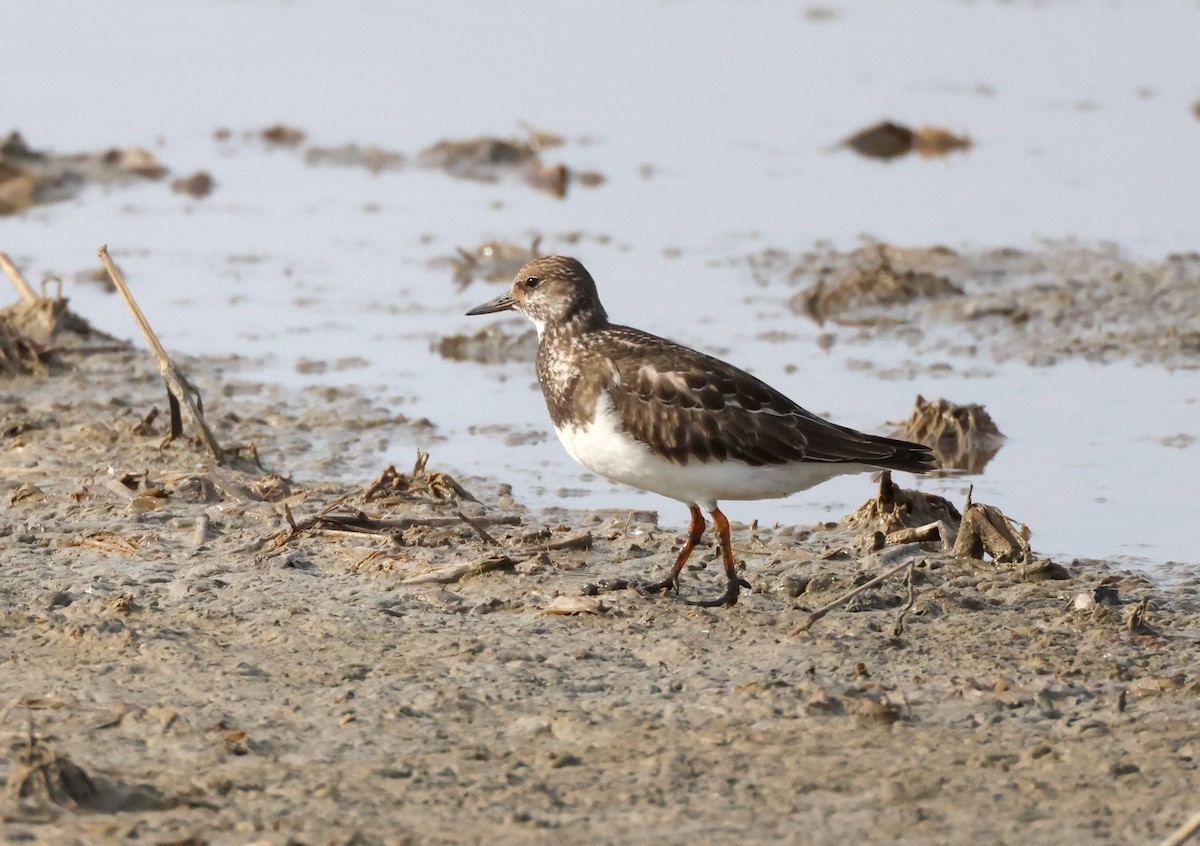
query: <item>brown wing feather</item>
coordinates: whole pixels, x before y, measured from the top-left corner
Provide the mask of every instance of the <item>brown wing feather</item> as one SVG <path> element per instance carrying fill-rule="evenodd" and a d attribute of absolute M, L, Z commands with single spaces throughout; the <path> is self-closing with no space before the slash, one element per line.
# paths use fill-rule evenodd
<path fill-rule="evenodd" d="M 799 461 L 855 463 L 922 473 L 935 466 L 928 448 L 904 441 L 866 434 L 828 422 L 810 413 L 761 380 L 725 362 L 655 336 L 625 327 L 611 326 L 596 335 L 605 337 L 604 352 L 619 375 L 619 381 L 607 389 L 627 431 L 663 458 L 678 464 L 733 459 L 755 466 L 775 465 Z"/>

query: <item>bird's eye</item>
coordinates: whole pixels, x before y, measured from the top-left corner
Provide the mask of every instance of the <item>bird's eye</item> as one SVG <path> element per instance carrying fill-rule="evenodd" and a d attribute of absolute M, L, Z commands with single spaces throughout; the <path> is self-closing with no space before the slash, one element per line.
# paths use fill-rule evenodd
<path fill-rule="evenodd" d="M 540 284 L 541 280 L 536 277 L 528 277 L 524 282 L 525 287 L 529 289 L 536 288 Z"/>

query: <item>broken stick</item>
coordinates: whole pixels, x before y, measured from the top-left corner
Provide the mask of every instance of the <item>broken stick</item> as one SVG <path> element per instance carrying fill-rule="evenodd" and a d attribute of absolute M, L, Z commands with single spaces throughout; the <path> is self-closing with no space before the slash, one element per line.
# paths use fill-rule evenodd
<path fill-rule="evenodd" d="M 826 605 L 812 612 L 799 624 L 790 631 L 789 636 L 793 636 L 807 631 L 816 622 L 836 608 L 848 602 L 856 596 L 880 583 L 890 577 L 913 565 L 912 560 L 906 560 L 865 583 L 857 587 Z"/>
<path fill-rule="evenodd" d="M 165 350 L 132 295 L 120 271 L 110 257 L 106 245 L 99 248 L 99 258 L 150 346 L 158 362 L 159 368 L 167 388 L 171 414 L 171 436 L 168 441 L 182 434 L 182 425 L 180 419 L 180 405 L 184 408 L 190 421 L 199 434 L 199 438 L 220 464 L 224 462 L 224 453 L 203 417 L 202 404 L 198 391 L 187 382 Z"/>
<path fill-rule="evenodd" d="M 1197 812 L 1173 833 L 1160 844 L 1160 846 L 1180 846 L 1198 833 L 1200 833 L 1200 812 Z"/>
<path fill-rule="evenodd" d="M 37 302 L 40 298 L 6 253 L 0 252 L 0 266 L 8 277 L 24 301 L 28 303 Z"/>

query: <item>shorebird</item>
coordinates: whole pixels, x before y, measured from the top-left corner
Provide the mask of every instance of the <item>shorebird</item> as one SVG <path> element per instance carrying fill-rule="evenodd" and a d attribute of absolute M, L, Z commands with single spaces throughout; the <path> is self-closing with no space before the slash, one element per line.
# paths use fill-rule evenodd
<path fill-rule="evenodd" d="M 538 333 L 536 372 L 556 434 L 569 455 L 587 469 L 610 480 L 666 496 L 688 505 L 691 520 L 684 545 L 666 578 L 642 587 L 651 592 L 678 590 L 681 570 L 707 527 L 701 508 L 708 511 L 719 536 L 727 587 L 719 597 L 689 603 L 706 607 L 734 606 L 741 588 L 751 586 L 737 574 L 728 521 L 718 506 L 720 500 L 755 500 L 785 497 L 843 474 L 883 469 L 923 473 L 935 467 L 931 449 L 918 444 L 860 432 L 814 416 L 765 382 L 722 360 L 640 330 L 610 323 L 590 273 L 574 258 L 547 255 L 523 266 L 508 291 L 466 313 L 476 315 L 515 310 L 530 318 Z"/>

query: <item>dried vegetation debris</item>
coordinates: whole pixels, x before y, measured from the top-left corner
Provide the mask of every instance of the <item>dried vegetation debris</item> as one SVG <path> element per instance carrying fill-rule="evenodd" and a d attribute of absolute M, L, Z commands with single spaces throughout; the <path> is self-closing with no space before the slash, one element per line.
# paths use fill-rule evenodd
<path fill-rule="evenodd" d="M 0 377 L 20 375 L 47 375 L 54 369 L 66 366 L 62 356 L 68 353 L 86 353 L 94 349 L 127 345 L 91 327 L 87 321 L 70 310 L 67 299 L 61 295 L 61 285 L 50 279 L 42 285 L 43 293 L 38 294 L 7 255 L 0 253 L 0 267 L 11 281 L 20 297 L 17 302 L 0 309 Z"/>
<path fill-rule="evenodd" d="M 352 143 L 328 147 L 313 145 L 304 146 L 309 137 L 304 130 L 284 123 L 278 123 L 260 130 L 243 132 L 241 138 L 246 141 L 260 140 L 265 143 L 268 147 L 301 152 L 306 163 L 312 166 L 360 167 L 376 174 L 383 172 L 404 169 L 409 159 L 403 154 L 373 144 L 364 146 Z M 235 133 L 228 129 L 219 129 L 213 135 L 218 141 L 224 143 L 233 139 Z"/>
<path fill-rule="evenodd" d="M 258 133 L 262 140 L 267 143 L 290 148 L 299 147 L 307 139 L 307 133 L 300 129 L 283 123 L 278 123 L 265 128 Z M 232 136 L 227 130 L 218 130 L 214 135 L 219 140 L 227 140 Z"/>
<path fill-rule="evenodd" d="M 839 526 L 861 533 L 881 533 L 886 536 L 895 535 L 905 529 L 913 529 L 936 523 L 944 523 L 953 538 L 961 519 L 961 514 L 952 503 L 938 495 L 902 488 L 893 482 L 890 471 L 884 471 L 880 474 L 877 494 L 841 519 Z"/>
<path fill-rule="evenodd" d="M 984 352 L 999 361 L 1018 357 L 1032 364 L 1050 364 L 1063 355 L 1097 361 L 1129 359 L 1178 367 L 1200 367 L 1200 264 L 1200 253 L 1173 254 L 1160 261 L 1140 261 L 1127 257 L 1112 245 L 1086 246 L 1067 243 L 1032 252 L 1013 249 L 961 252 L 942 246 L 915 249 L 874 242 L 849 252 L 827 249 L 798 254 L 784 273 L 791 284 L 801 289 L 788 301 L 792 311 L 829 324 L 903 335 L 925 353 L 946 347 L 970 353 Z M 758 274 L 781 265 L 776 256 L 769 266 L 750 258 Z M 962 341 L 964 331 L 975 341 L 969 346 Z M 938 332 L 945 325 L 953 325 L 954 332 Z"/>
<path fill-rule="evenodd" d="M 836 528 L 853 532 L 858 538 L 856 547 L 877 551 L 893 545 L 924 544 L 929 552 L 946 554 L 959 561 L 982 562 L 986 556 L 996 565 L 1032 565 L 1034 560 L 1029 541 L 1032 531 L 1024 524 L 1015 524 L 998 507 L 972 502 L 969 494 L 961 514 L 948 500 L 934 494 L 901 488 L 892 481 L 890 470 L 881 474 L 877 495 L 843 518 Z M 1043 573 L 1042 578 L 1054 578 Z"/>

